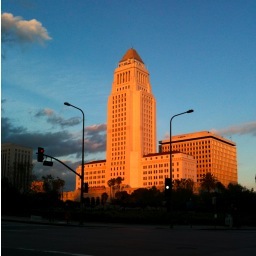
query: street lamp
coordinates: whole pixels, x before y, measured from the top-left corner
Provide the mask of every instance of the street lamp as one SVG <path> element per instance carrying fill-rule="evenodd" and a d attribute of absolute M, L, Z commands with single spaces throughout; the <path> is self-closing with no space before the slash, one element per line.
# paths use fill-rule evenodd
<path fill-rule="evenodd" d="M 69 106 L 70 106 L 77 109 L 81 111 L 83 116 L 83 121 L 82 138 L 82 164 L 81 177 L 80 175 L 81 181 L 81 188 L 80 203 L 81 209 L 83 206 L 83 199 L 84 183 L 84 114 L 83 110 L 67 102 L 64 102 L 64 105 Z"/>
<path fill-rule="evenodd" d="M 177 114 L 171 117 L 170 122 L 170 198 L 169 196 L 168 201 L 169 211 L 171 211 L 171 207 L 172 193 L 172 185 L 173 187 L 172 182 L 172 122 L 173 118 L 179 116 L 179 115 L 188 114 L 194 112 L 194 111 L 195 110 L 192 109 L 188 110 L 184 112 Z"/>

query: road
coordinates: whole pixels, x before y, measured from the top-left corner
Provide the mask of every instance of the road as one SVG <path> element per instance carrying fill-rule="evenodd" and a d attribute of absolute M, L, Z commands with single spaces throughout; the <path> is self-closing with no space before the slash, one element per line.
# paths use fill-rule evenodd
<path fill-rule="evenodd" d="M 33 256 L 65 256 L 78 256 L 119 255 L 125 256 L 136 255 L 148 255 L 146 256 L 157 255 L 217 255 L 219 256 L 256 255 L 256 230 L 249 229 L 233 230 L 203 229 L 199 228 L 179 227 L 170 228 L 161 226 L 117 225 L 111 224 L 102 225 L 93 224 L 81 226 L 69 226 L 43 225 L 37 224 L 2 221 L 2 256 Z"/>

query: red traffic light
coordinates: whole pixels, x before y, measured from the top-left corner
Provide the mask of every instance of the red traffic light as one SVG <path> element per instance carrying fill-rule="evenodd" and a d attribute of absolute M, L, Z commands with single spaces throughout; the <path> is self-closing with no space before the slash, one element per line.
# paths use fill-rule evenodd
<path fill-rule="evenodd" d="M 38 150 L 39 151 L 37 152 L 44 153 L 44 148 L 39 147 Z"/>
<path fill-rule="evenodd" d="M 39 162 L 43 162 L 44 158 L 44 148 L 40 147 L 38 147 L 37 157 L 37 161 Z"/>

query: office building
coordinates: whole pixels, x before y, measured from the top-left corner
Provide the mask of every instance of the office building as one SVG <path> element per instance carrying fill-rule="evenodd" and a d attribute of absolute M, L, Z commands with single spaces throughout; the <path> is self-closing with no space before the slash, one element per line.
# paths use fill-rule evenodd
<path fill-rule="evenodd" d="M 226 186 L 230 183 L 237 183 L 237 159 L 236 144 L 232 141 L 207 131 L 202 131 L 193 133 L 177 135 L 172 137 L 172 150 L 181 152 L 192 156 L 196 159 L 197 165 L 197 179 L 199 183 L 208 171 L 212 173 L 222 184 Z M 168 139 L 159 142 L 159 152 L 170 152 L 170 142 Z"/>
<path fill-rule="evenodd" d="M 161 155 L 156 153 L 156 101 L 152 92 L 149 75 L 149 73 L 143 61 L 135 49 L 129 49 L 120 61 L 117 68 L 115 69 L 111 92 L 108 98 L 107 111 L 107 137 L 106 160 L 93 161 L 85 164 L 85 182 L 89 182 L 89 187 L 108 187 L 107 183 L 111 179 L 119 177 L 123 179 L 123 185 L 128 188 L 133 188 L 159 186 L 163 186 L 165 177 L 169 176 L 169 155 L 165 154 Z M 174 173 L 174 177 L 184 178 L 191 177 L 196 182 L 196 165 L 193 157 L 182 154 L 173 154 L 173 163 L 179 162 L 180 167 L 178 167 L 179 174 Z M 76 180 L 76 189 L 81 186 L 79 177 Z M 77 173 L 81 173 L 81 166 L 78 166 Z"/>
<path fill-rule="evenodd" d="M 20 191 L 25 191 L 30 189 L 30 184 L 32 172 L 32 156 L 33 152 L 32 148 L 21 146 L 10 143 L 6 143 L 1 145 L 1 179 L 5 178 Z"/>

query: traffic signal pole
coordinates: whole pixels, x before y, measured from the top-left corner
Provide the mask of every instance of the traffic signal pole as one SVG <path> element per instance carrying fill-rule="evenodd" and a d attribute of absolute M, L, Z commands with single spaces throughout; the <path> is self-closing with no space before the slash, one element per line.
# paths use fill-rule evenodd
<path fill-rule="evenodd" d="M 75 171 L 70 167 L 60 160 L 52 156 L 45 154 L 43 154 L 43 156 L 48 157 L 55 160 L 63 165 L 71 171 L 81 178 L 81 175 Z"/>

